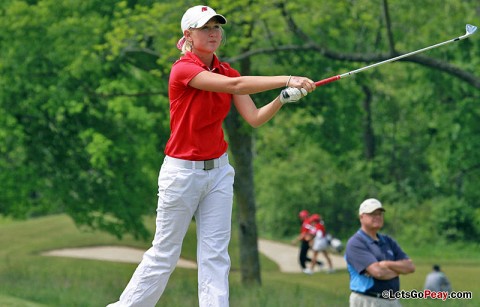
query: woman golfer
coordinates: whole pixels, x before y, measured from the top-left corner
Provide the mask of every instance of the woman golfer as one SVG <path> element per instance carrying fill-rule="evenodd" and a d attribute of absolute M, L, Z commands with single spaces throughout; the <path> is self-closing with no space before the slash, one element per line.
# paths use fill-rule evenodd
<path fill-rule="evenodd" d="M 186 11 L 181 21 L 183 36 L 176 45 L 182 52 L 182 57 L 172 65 L 169 83 L 170 115 L 171 134 L 165 149 L 165 157 L 158 179 L 158 201 L 155 236 L 150 249 L 146 253 L 120 297 L 119 301 L 107 306 L 155 306 L 162 294 L 179 258 L 184 237 L 194 215 L 196 223 L 197 233 L 198 290 L 199 306 L 229 306 L 229 291 L 228 278 L 230 266 L 228 248 L 231 232 L 231 216 L 233 197 L 234 170 L 229 163 L 222 124 L 230 109 L 232 101 L 241 116 L 253 127 L 257 127 L 269 121 L 285 103 L 294 102 L 315 89 L 315 84 L 311 79 L 303 77 L 275 76 L 242 76 L 228 64 L 220 61 L 215 54 L 222 41 L 222 25 L 227 23 L 226 18 L 207 6 L 195 6 Z M 256 107 L 249 94 L 285 87 L 279 96 L 261 108 Z"/>

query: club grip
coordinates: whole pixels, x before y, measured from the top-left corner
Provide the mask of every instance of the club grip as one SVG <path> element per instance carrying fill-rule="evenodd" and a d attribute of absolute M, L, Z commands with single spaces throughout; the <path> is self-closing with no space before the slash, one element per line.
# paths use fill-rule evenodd
<path fill-rule="evenodd" d="M 336 76 L 335 76 L 328 78 L 315 82 L 316 87 L 317 86 L 320 86 L 336 81 L 340 79 L 341 77 L 342 76 L 338 75 Z"/>

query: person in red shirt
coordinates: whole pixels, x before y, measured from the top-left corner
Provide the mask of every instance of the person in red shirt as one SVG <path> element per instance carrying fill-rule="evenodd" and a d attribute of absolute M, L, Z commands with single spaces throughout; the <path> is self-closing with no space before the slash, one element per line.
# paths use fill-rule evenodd
<path fill-rule="evenodd" d="M 322 217 L 318 214 L 312 214 L 309 219 L 310 225 L 310 233 L 313 237 L 313 241 L 312 246 L 313 253 L 310 270 L 313 274 L 316 260 L 317 262 L 318 254 L 321 252 L 327 261 L 329 268 L 327 272 L 331 273 L 334 272 L 332 261 L 328 253 L 328 249 L 329 245 L 324 224 Z"/>
<path fill-rule="evenodd" d="M 306 263 L 313 260 L 308 256 L 308 252 L 310 248 L 311 242 L 314 237 L 309 230 L 310 226 L 309 213 L 307 210 L 303 210 L 298 213 L 301 224 L 300 232 L 296 239 L 291 243 L 296 243 L 300 240 L 299 263 L 303 273 L 312 274 L 312 270 L 307 267 Z M 320 261 L 316 259 L 313 263 L 321 266 L 324 264 Z"/>
<path fill-rule="evenodd" d="M 221 62 L 215 52 L 224 39 L 222 25 L 227 23 L 226 18 L 207 6 L 196 6 L 187 10 L 181 19 L 182 37 L 176 46 L 183 52 L 181 58 L 172 65 L 169 81 L 170 118 L 171 134 L 165 148 L 165 158 L 159 174 L 156 231 L 152 246 L 146 253 L 120 297 L 119 301 L 108 306 L 155 306 L 162 294 L 179 258 L 184 237 L 191 221 L 195 217 L 197 232 L 198 288 L 199 306 L 229 306 L 229 290 L 228 279 L 230 264 L 228 249 L 231 233 L 231 221 L 233 197 L 234 170 L 229 163 L 227 152 L 228 147 L 222 127 L 224 120 L 233 104 L 242 118 L 253 127 L 258 127 L 270 120 L 285 104 L 297 101 L 315 89 L 315 83 L 307 77 L 293 76 L 242 76 L 226 62 Z M 283 88 L 278 96 L 258 109 L 249 95 L 277 88 Z"/>

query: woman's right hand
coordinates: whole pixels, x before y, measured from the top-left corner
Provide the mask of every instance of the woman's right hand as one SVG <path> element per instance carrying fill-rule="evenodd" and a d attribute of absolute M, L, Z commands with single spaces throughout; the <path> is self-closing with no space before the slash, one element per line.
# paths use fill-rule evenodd
<path fill-rule="evenodd" d="M 307 91 L 309 93 L 313 91 L 316 87 L 315 82 L 310 79 L 306 77 L 292 76 L 289 81 L 287 85 L 287 87 L 293 87 L 299 89 L 303 89 Z"/>

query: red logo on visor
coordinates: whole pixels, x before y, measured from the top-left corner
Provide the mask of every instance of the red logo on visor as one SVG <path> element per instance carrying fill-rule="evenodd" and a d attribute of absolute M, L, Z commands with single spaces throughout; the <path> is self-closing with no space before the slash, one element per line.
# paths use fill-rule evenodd
<path fill-rule="evenodd" d="M 209 9 L 206 7 L 202 7 L 201 11 L 202 9 L 202 13 L 203 12 L 207 11 Z"/>

